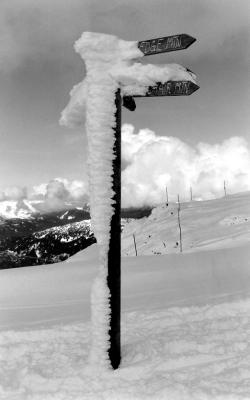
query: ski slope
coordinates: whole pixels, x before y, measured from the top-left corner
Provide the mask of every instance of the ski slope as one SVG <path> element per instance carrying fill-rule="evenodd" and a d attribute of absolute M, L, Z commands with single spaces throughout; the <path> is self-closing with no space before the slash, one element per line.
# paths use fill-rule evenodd
<path fill-rule="evenodd" d="M 250 246 L 244 245 L 229 249 L 206 250 L 183 254 L 174 254 L 159 256 L 123 257 L 122 262 L 122 365 L 117 371 L 91 370 L 88 366 L 88 354 L 90 343 L 90 289 L 97 270 L 98 256 L 97 245 L 93 245 L 65 262 L 51 265 L 0 271 L 0 351 L 1 357 L 0 400 L 50 400 L 147 399 L 196 400 L 211 399 L 250 399 Z"/>
<path fill-rule="evenodd" d="M 193 201 L 181 203 L 180 217 L 182 233 L 182 246 L 185 253 L 199 250 L 210 249 L 228 248 L 249 243 L 250 239 L 250 192 L 243 192 L 217 199 L 205 201 Z M 178 219 L 177 214 L 178 203 L 169 203 L 167 207 L 164 203 L 154 209 L 149 217 L 142 220 L 135 220 L 125 225 L 122 235 L 122 254 L 131 256 L 135 254 L 133 233 L 135 237 L 138 255 L 163 254 L 176 253 L 180 252 Z"/>

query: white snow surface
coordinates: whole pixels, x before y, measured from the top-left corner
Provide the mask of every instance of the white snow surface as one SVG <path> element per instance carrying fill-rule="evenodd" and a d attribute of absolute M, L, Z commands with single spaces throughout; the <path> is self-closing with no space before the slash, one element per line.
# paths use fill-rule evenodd
<path fill-rule="evenodd" d="M 91 223 L 100 251 L 100 268 L 94 284 L 91 297 L 92 303 L 93 350 L 91 360 L 96 360 L 100 364 L 107 365 L 108 337 L 110 314 L 109 299 L 110 295 L 107 287 L 107 265 L 110 235 L 110 229 L 111 219 L 114 212 L 113 203 L 113 169 L 115 134 L 114 129 L 116 125 L 115 115 L 116 109 L 115 102 L 116 92 L 120 88 L 122 93 L 128 93 L 127 87 L 131 88 L 131 84 L 135 89 L 136 93 L 146 93 L 148 86 L 160 81 L 165 82 L 171 79 L 176 80 L 184 78 L 194 80 L 194 75 L 190 73 L 184 68 L 177 65 L 143 65 L 134 60 L 144 55 L 138 48 L 137 42 L 122 40 L 112 35 L 89 32 L 84 32 L 80 38 L 75 44 L 75 49 L 85 62 L 86 76 L 82 82 L 75 86 L 71 92 L 71 99 L 68 105 L 62 113 L 60 123 L 69 126 L 80 125 L 84 122 L 86 114 L 86 130 L 88 141 L 88 167 Z M 107 348 L 103 347 L 103 343 L 107 343 Z"/>
<path fill-rule="evenodd" d="M 250 244 L 250 192 L 243 192 L 217 199 L 206 201 L 192 201 L 181 203 L 180 217 L 182 232 L 182 248 L 184 253 L 207 249 L 213 250 L 220 248 L 233 247 L 244 244 Z M 151 215 L 147 218 L 136 220 L 131 220 L 125 223 L 122 234 L 122 254 L 130 256 L 135 255 L 133 234 L 135 236 L 137 251 L 138 255 L 167 254 L 180 252 L 180 245 L 178 219 L 177 214 L 178 204 L 172 202 L 167 205 L 162 204 L 152 210 Z"/>
<path fill-rule="evenodd" d="M 174 254 L 159 256 L 122 257 L 122 364 L 116 371 L 91 366 L 89 359 L 91 339 L 90 306 L 90 292 L 99 265 L 98 246 L 93 245 L 64 262 L 57 264 L 0 271 L 0 400 L 100 400 L 145 400 L 192 400 L 250 400 L 250 246 L 244 245 L 229 249 L 207 250 L 185 254 Z"/>

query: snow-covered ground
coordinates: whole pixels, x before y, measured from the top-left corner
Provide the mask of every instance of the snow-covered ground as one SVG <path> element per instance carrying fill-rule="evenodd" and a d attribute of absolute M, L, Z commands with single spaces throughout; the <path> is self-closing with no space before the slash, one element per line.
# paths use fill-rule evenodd
<path fill-rule="evenodd" d="M 213 249 L 238 246 L 244 243 L 246 244 L 250 242 L 250 192 L 243 192 L 218 199 L 206 201 L 194 201 L 181 203 L 180 219 L 182 232 L 183 252 L 190 252 L 205 249 Z M 169 203 L 169 206 L 161 205 L 153 209 L 152 213 L 149 217 L 142 220 L 135 220 L 125 225 L 122 237 L 122 251 L 123 255 L 135 255 L 133 233 L 135 237 L 138 255 L 163 254 L 176 253 L 180 251 L 178 219 L 177 216 L 178 203 Z"/>
<path fill-rule="evenodd" d="M 93 245 L 74 256 L 66 262 L 50 265 L 0 271 L 0 356 L 0 400 L 90 400 L 109 399 L 113 400 L 160 399 L 177 400 L 250 399 L 250 246 L 238 243 L 237 247 L 224 249 L 196 251 L 191 253 L 133 257 L 123 257 L 122 262 L 122 363 L 117 371 L 92 370 L 88 365 L 88 353 L 90 345 L 90 288 L 98 268 L 97 245 Z"/>

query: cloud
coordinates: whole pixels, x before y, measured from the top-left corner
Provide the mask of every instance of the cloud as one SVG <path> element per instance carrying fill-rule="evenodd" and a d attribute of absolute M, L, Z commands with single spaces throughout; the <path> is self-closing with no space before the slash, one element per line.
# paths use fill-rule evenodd
<path fill-rule="evenodd" d="M 133 126 L 125 123 L 122 128 L 123 146 L 122 156 L 123 160 L 122 191 L 123 207 L 136 206 L 151 206 L 166 200 L 166 185 L 167 187 L 170 201 L 176 201 L 178 193 L 182 200 L 188 200 L 190 196 L 190 187 L 192 187 L 193 197 L 202 200 L 224 196 L 223 183 L 225 179 L 229 194 L 250 189 L 250 153 L 246 140 L 240 137 L 233 137 L 218 144 L 199 143 L 194 149 L 176 137 L 157 136 L 154 132 L 146 128 L 141 130 L 136 134 Z"/>
<path fill-rule="evenodd" d="M 28 188 L 24 187 L 10 186 L 12 187 L 7 187 L 5 190 L 0 193 L 0 201 L 9 200 L 21 200 L 26 198 L 27 196 L 27 189 Z"/>
<path fill-rule="evenodd" d="M 157 136 L 155 132 L 147 128 L 139 130 L 137 134 L 133 125 L 125 123 L 122 127 L 122 207 L 135 207 L 152 206 L 166 201 L 166 185 L 169 193 L 169 201 L 176 201 L 178 193 L 182 201 L 190 200 L 190 187 L 192 187 L 193 199 L 203 200 L 221 197 L 224 195 L 224 182 L 225 180 L 228 194 L 243 191 L 250 190 L 250 153 L 248 145 L 245 139 L 236 136 L 217 144 L 199 143 L 193 148 L 181 140 L 175 137 Z M 0 194 L 0 200 L 12 199 L 16 200 L 20 199 L 39 200 L 43 202 L 43 211 L 50 211 L 64 208 L 71 204 L 78 206 L 88 203 L 88 185 L 86 181 L 70 180 L 63 178 L 55 178 L 49 182 L 34 186 L 30 189 L 14 187 L 8 188 Z"/>
<path fill-rule="evenodd" d="M 45 202 L 44 207 L 48 210 L 57 210 L 65 208 L 65 202 L 69 201 L 70 194 L 68 190 L 66 188 L 63 182 L 60 181 L 56 179 L 52 180 L 47 184 L 46 191 L 44 198 Z"/>
<path fill-rule="evenodd" d="M 7 188 L 0 193 L 0 201 L 11 200 L 24 200 L 24 199 L 37 202 L 37 206 L 41 211 L 46 212 L 57 210 L 64 209 L 72 205 L 77 206 L 82 206 L 88 202 L 88 185 L 86 182 L 78 180 L 70 180 L 63 178 L 55 178 L 46 183 L 39 184 L 29 188 L 14 186 Z"/>
<path fill-rule="evenodd" d="M 87 182 L 82 181 L 78 180 L 70 180 L 63 178 L 58 177 L 49 181 L 48 183 L 44 183 L 34 186 L 28 190 L 27 198 L 33 200 L 57 198 L 59 200 L 68 201 L 66 200 L 73 201 L 80 201 L 85 200 L 88 192 L 88 186 Z"/>
<path fill-rule="evenodd" d="M 57 178 L 52 180 L 47 184 L 42 184 L 33 188 L 29 194 L 29 198 L 34 200 L 39 199 L 44 201 L 43 208 L 44 210 L 49 211 L 62 209 L 72 204 L 76 206 L 83 205 L 87 203 L 88 199 L 88 186 L 85 182 L 77 180 L 70 181 L 66 179 L 61 178 Z"/>

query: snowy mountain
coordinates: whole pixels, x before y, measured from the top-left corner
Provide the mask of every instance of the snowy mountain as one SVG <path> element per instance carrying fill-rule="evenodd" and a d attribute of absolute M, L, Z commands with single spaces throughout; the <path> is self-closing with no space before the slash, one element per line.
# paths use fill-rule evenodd
<path fill-rule="evenodd" d="M 87 205 L 82 205 L 70 203 L 66 202 L 61 205 L 60 209 L 56 210 L 50 210 L 48 204 L 44 201 L 32 200 L 22 199 L 17 201 L 11 200 L 0 201 L 0 218 L 5 219 L 30 219 L 34 218 L 39 215 L 43 216 L 42 215 L 54 212 L 60 213 L 60 218 L 70 220 L 74 218 L 71 214 L 73 209 L 75 212 L 84 210 L 88 211 Z"/>
<path fill-rule="evenodd" d="M 0 201 L 0 217 L 7 219 L 18 218 L 23 219 L 32 218 L 32 215 L 37 213 L 38 211 L 30 201 L 24 199 L 24 200 L 15 201 L 13 200 Z"/>
<path fill-rule="evenodd" d="M 0 221 L 0 269 L 55 262 L 61 259 L 65 259 L 76 252 L 85 248 L 87 244 L 93 243 L 93 234 L 89 232 L 89 228 L 85 228 L 85 221 L 90 219 L 89 212 L 80 207 L 68 210 L 61 210 L 42 214 L 38 213 L 26 214 L 20 212 L 16 215 L 21 215 L 23 218 L 15 218 L 15 214 L 11 212 L 11 218 L 2 218 Z M 64 225 L 67 225 L 67 237 L 70 241 L 67 244 L 59 241 L 65 237 L 65 230 Z M 82 221 L 81 228 L 77 226 L 78 221 Z M 79 228 L 81 231 L 82 238 L 79 240 Z M 15 210 L 16 201 L 13 205 L 13 210 Z M 41 233 L 41 238 L 38 234 Z"/>
<path fill-rule="evenodd" d="M 70 222 L 76 222 L 88 219 L 90 218 L 89 212 L 83 209 L 74 208 L 74 209 L 65 211 L 65 210 L 49 212 L 49 213 L 38 214 L 33 214 L 32 218 L 16 218 L 0 219 L 0 250 L 4 250 L 7 246 L 8 241 L 14 238 L 22 238 L 39 231 L 47 229 L 56 226 L 61 226 L 69 223 Z"/>
<path fill-rule="evenodd" d="M 53 263 L 64 260 L 81 250 L 96 242 L 96 240 L 91 229 L 89 220 L 86 220 L 78 222 L 54 227 L 41 231 L 37 232 L 25 237 L 17 237 L 6 243 L 7 250 L 0 252 L 0 268 L 10 268 L 30 265 L 47 264 Z"/>

